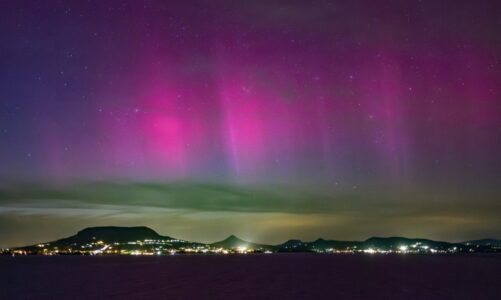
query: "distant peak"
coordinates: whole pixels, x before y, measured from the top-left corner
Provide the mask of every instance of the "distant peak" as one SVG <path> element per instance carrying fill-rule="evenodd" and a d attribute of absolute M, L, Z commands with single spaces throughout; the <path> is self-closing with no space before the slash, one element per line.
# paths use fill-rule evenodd
<path fill-rule="evenodd" d="M 225 239 L 221 241 L 212 244 L 215 245 L 220 245 L 230 247 L 237 247 L 247 245 L 253 244 L 252 243 L 241 239 L 234 235 L 230 235 Z"/>
<path fill-rule="evenodd" d="M 235 240 L 239 241 L 243 241 L 243 240 L 232 234 L 233 235 L 228 236 L 225 240 L 226 241 L 231 241 Z"/>

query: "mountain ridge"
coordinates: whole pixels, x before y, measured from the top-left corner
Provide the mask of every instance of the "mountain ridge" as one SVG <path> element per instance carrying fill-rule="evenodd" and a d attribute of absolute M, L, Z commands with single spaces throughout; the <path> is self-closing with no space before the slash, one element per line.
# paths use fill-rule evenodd
<path fill-rule="evenodd" d="M 501 239 L 487 238 L 482 238 L 484 239 L 472 240 L 462 242 L 462 244 L 471 245 L 485 246 L 492 245 L 497 246 L 501 246 Z"/>
<path fill-rule="evenodd" d="M 298 252 L 309 252 L 356 251 L 380 249 L 382 251 L 403 251 L 408 249 L 419 252 L 435 251 L 450 252 L 501 251 L 501 244 L 495 244 L 500 240 L 490 239 L 484 239 L 461 243 L 455 243 L 419 238 L 409 238 L 396 236 L 384 237 L 371 237 L 363 241 L 353 241 L 329 240 L 321 238 L 308 242 L 297 239 L 291 239 L 279 244 L 274 245 L 262 244 L 244 240 L 232 234 L 223 240 L 211 243 L 202 243 L 182 240 L 168 236 L 161 235 L 151 228 L 144 226 L 125 227 L 121 226 L 99 226 L 84 228 L 72 236 L 54 241 L 28 246 L 13 248 L 31 253 L 40 253 L 39 248 L 60 249 L 70 249 L 70 251 L 84 251 L 81 249 L 99 249 L 98 245 L 108 244 L 118 245 L 122 248 L 153 249 L 157 251 L 162 251 L 166 249 L 188 251 L 185 249 L 192 249 L 187 252 L 195 252 L 204 250 L 221 249 L 247 251 Z M 144 245 L 157 245 L 149 248 Z"/>

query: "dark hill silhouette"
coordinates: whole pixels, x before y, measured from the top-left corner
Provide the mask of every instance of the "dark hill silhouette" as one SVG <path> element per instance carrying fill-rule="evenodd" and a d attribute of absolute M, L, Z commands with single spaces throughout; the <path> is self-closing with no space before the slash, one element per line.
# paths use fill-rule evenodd
<path fill-rule="evenodd" d="M 295 239 L 291 239 L 282 244 L 275 246 L 282 252 L 307 252 L 311 251 L 310 246 L 309 248 L 309 243 L 299 240 Z"/>
<path fill-rule="evenodd" d="M 270 249 L 274 248 L 273 246 L 254 243 L 243 240 L 239 238 L 234 235 L 231 235 L 225 239 L 221 241 L 210 244 L 211 246 L 215 247 L 219 247 L 231 249 L 235 248 L 244 247 L 254 249 Z"/>
<path fill-rule="evenodd" d="M 266 250 L 282 252 L 319 252 L 335 250 L 345 250 L 356 251 L 365 249 L 398 250 L 406 246 L 409 250 L 420 248 L 438 250 L 444 252 L 497 252 L 501 251 L 500 240 L 487 239 L 465 242 L 464 244 L 430 240 L 426 239 L 413 239 L 402 237 L 372 237 L 364 241 L 344 241 L 319 239 L 309 242 L 304 242 L 300 240 L 290 240 L 278 245 L 267 245 L 246 241 L 232 235 L 221 241 L 209 244 L 181 240 L 167 236 L 162 236 L 150 228 L 143 226 L 129 227 L 105 226 L 85 228 L 74 235 L 63 239 L 36 245 L 14 248 L 29 250 L 30 253 L 39 253 L 41 248 L 49 247 L 51 249 L 63 248 L 88 249 L 90 244 L 101 245 L 100 240 L 107 244 L 114 243 L 122 244 L 120 247 L 128 249 L 137 248 L 146 245 L 158 244 L 166 249 L 178 249 L 182 251 L 188 248 L 216 248 L 235 249 L 242 247 L 260 252 Z M 144 242 L 151 239 L 156 242 Z M 150 246 L 156 249 L 159 247 Z"/>
<path fill-rule="evenodd" d="M 474 240 L 462 242 L 462 244 L 469 245 L 488 246 L 501 246 L 501 240 L 497 239 L 487 238 L 484 239 Z"/>
<path fill-rule="evenodd" d="M 309 243 L 310 247 L 317 249 L 330 249 L 328 248 L 337 249 L 343 249 L 357 247 L 361 246 L 362 243 L 358 241 L 347 241 L 329 240 L 325 240 L 321 238 L 320 238 L 315 241 Z"/>
<path fill-rule="evenodd" d="M 81 244 L 85 244 L 94 241 L 105 241 L 111 243 L 117 242 L 120 243 L 131 241 L 143 240 L 150 239 L 154 240 L 158 239 L 167 240 L 173 238 L 166 236 L 162 236 L 150 228 L 144 226 L 132 227 L 102 226 L 104 227 L 92 227 L 86 228 L 80 231 L 75 235 L 67 238 L 61 239 L 51 243 L 60 245 Z"/>

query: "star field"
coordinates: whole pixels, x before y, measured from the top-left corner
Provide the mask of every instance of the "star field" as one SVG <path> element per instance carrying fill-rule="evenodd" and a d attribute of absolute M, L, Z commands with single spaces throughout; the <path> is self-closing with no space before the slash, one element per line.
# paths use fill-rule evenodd
<path fill-rule="evenodd" d="M 85 206 L 94 223 L 132 224 L 153 222 L 158 228 L 180 232 L 182 237 L 202 240 L 227 234 L 221 226 L 245 211 L 245 222 L 235 225 L 245 237 L 253 226 L 265 228 L 267 213 L 282 214 L 283 222 L 274 222 L 275 236 L 260 232 L 263 239 L 278 240 L 300 229 L 305 238 L 322 231 L 325 237 L 356 237 L 369 235 L 367 226 L 381 227 L 375 234 L 412 234 L 427 237 L 446 237 L 464 226 L 470 228 L 452 238 L 465 238 L 475 235 L 499 235 L 499 179 L 501 175 L 501 34 L 501 6 L 495 1 L 256 1 L 88 1 L 4 1 L 0 6 L 0 181 L 0 224 L 29 224 L 23 215 L 39 214 L 40 205 L 64 209 Z M 157 220 L 149 206 L 182 210 L 176 224 Z M 85 222 L 55 211 L 44 224 L 80 226 Z M 88 182 L 102 182 L 102 194 L 80 192 Z M 112 201 L 105 196 L 120 194 L 117 182 L 137 191 Z M 173 185 L 177 188 L 146 189 L 145 184 Z M 113 205 L 112 219 L 96 218 Z M 191 223 L 201 233 L 191 233 L 183 228 Z M 178 200 L 193 192 L 197 199 Z M 19 242 L 0 230 L 11 243 Z"/>

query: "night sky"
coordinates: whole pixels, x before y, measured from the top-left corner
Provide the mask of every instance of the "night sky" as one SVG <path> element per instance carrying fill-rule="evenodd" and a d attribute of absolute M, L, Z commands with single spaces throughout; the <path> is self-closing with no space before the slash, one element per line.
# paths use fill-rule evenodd
<path fill-rule="evenodd" d="M 22 245 L 71 235 L 84 227 L 100 225 L 148 225 L 162 234 L 204 242 L 222 239 L 231 233 L 256 242 L 278 243 L 291 238 L 364 239 L 371 236 L 401 235 L 456 241 L 473 238 L 501 237 L 501 1 L 474 1 L 440 0 L 392 1 L 352 0 L 334 1 L 152 1 L 16 1 L 0 2 L 0 246 Z"/>

